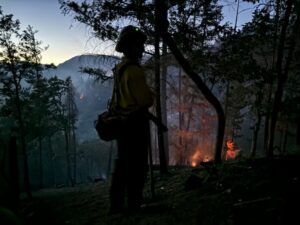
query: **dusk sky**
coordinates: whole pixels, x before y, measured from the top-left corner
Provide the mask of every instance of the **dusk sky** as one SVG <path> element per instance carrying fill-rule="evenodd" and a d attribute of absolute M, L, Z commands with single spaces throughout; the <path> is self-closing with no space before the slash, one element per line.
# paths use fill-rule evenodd
<path fill-rule="evenodd" d="M 43 42 L 44 46 L 50 45 L 49 46 L 48 50 L 44 52 L 42 62 L 45 63 L 53 63 L 57 65 L 74 56 L 87 53 L 91 53 L 95 51 L 93 44 L 93 40 L 89 40 L 90 37 L 87 28 L 75 21 L 70 15 L 66 16 L 62 15 L 59 6 L 58 0 L 0 0 L 0 4 L 4 13 L 7 14 L 13 14 L 15 19 L 19 19 L 24 30 L 29 25 L 33 26 L 33 28 L 39 32 L 36 35 L 37 39 Z"/>
<path fill-rule="evenodd" d="M 63 16 L 59 7 L 58 0 L 0 0 L 0 4 L 5 15 L 6 14 L 13 14 L 15 19 L 19 19 L 24 30 L 29 25 L 33 26 L 34 29 L 38 31 L 36 38 L 43 42 L 44 46 L 50 45 L 49 46 L 48 50 L 43 53 L 42 63 L 50 63 L 59 64 L 77 55 L 90 53 L 113 54 L 112 48 L 111 44 L 108 43 L 100 45 L 100 41 L 91 38 L 87 28 L 84 25 L 80 24 L 73 19 L 71 15 Z M 235 11 L 234 7 L 227 7 L 224 12 L 228 20 L 234 21 L 234 17 Z M 249 11 L 241 14 L 240 20 L 241 24 L 244 20 L 249 20 L 250 15 Z M 242 10 L 250 6 L 243 3 Z"/>

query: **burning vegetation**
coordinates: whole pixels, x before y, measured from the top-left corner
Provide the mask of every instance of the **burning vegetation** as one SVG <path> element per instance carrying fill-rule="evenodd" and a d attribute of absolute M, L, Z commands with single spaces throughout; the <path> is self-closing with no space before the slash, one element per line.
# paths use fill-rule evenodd
<path fill-rule="evenodd" d="M 212 156 L 208 154 L 203 154 L 203 150 L 202 152 L 200 148 L 197 148 L 195 152 L 191 157 L 190 160 L 190 164 L 192 167 L 196 167 L 198 165 L 202 162 L 208 162 L 212 160 Z"/>
<path fill-rule="evenodd" d="M 86 97 L 85 96 L 84 93 L 81 93 L 79 99 L 82 100 Z"/>
<path fill-rule="evenodd" d="M 240 151 L 240 150 L 237 146 L 235 142 L 231 139 L 230 139 L 226 141 L 226 145 L 225 160 L 230 160 L 235 159 L 238 155 L 239 157 Z"/>

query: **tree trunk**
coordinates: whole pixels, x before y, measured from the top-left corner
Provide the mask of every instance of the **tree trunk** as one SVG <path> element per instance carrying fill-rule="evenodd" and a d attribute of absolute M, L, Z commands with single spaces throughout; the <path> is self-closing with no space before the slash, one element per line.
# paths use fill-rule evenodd
<path fill-rule="evenodd" d="M 260 110 L 263 98 L 263 94 L 261 90 L 259 90 L 256 95 L 255 106 L 256 111 L 256 115 L 257 119 L 255 124 L 254 127 L 253 132 L 253 136 L 251 150 L 251 157 L 255 157 L 256 155 L 257 145 L 258 133 L 260 129 L 262 117 L 262 114 Z"/>
<path fill-rule="evenodd" d="M 162 35 L 163 40 L 168 46 L 171 51 L 174 55 L 176 59 L 179 63 L 188 76 L 193 80 L 199 89 L 215 109 L 218 116 L 218 129 L 216 138 L 215 157 L 215 163 L 221 163 L 221 158 L 223 142 L 225 125 L 225 117 L 223 109 L 219 101 L 213 94 L 205 84 L 197 73 L 195 73 L 188 62 L 178 48 L 175 43 L 171 36 L 168 32 L 168 26 L 167 13 L 166 2 L 157 0 L 155 2 L 156 20 L 159 21 L 158 27 L 161 37 Z"/>
<path fill-rule="evenodd" d="M 155 76 L 156 96 L 156 115 L 160 121 L 162 121 L 161 106 L 161 97 L 160 72 L 160 51 L 159 47 L 160 41 L 160 37 L 157 29 L 159 21 L 158 22 L 156 18 L 155 27 Z M 158 141 L 159 156 L 160 162 L 160 170 L 161 174 L 166 174 L 167 172 L 167 164 L 165 151 L 164 146 L 165 148 L 164 141 L 164 137 L 163 132 L 161 129 L 157 129 Z"/>
<path fill-rule="evenodd" d="M 65 136 L 65 149 L 67 169 L 67 185 L 70 185 L 71 183 L 71 187 L 73 185 L 72 181 L 71 172 L 70 157 L 69 152 L 69 144 L 70 146 L 69 140 L 69 136 L 67 128 L 66 128 L 64 132 Z"/>
<path fill-rule="evenodd" d="M 234 32 L 236 32 L 237 25 L 239 13 L 240 1 L 241 0 L 237 0 L 237 6 L 235 20 L 234 28 Z"/>
<path fill-rule="evenodd" d="M 42 140 L 41 136 L 38 137 L 39 151 L 39 170 L 40 188 L 41 190 L 43 187 L 43 167 L 42 152 Z"/>
<path fill-rule="evenodd" d="M 194 95 L 192 95 L 192 98 L 190 103 L 189 104 L 189 108 L 187 114 L 186 130 L 189 131 L 190 129 L 190 127 L 192 119 L 193 113 L 192 115 L 194 102 L 196 96 Z M 190 142 L 194 143 L 192 142 L 194 141 L 186 141 L 185 144 L 184 150 L 186 153 L 190 153 L 189 149 L 190 145 L 189 146 Z M 186 157 L 185 158 L 185 164 L 188 165 L 190 164 L 190 159 Z"/>
<path fill-rule="evenodd" d="M 284 137 L 283 141 L 282 152 L 283 154 L 287 154 L 287 150 L 286 146 L 287 147 L 288 136 L 289 128 L 288 123 L 287 121 L 285 126 L 284 133 Z"/>
<path fill-rule="evenodd" d="M 167 113 L 167 67 L 166 62 L 163 62 L 162 64 L 161 83 L 161 108 L 162 120 L 163 124 L 167 126 L 168 128 Z M 164 132 L 163 134 L 164 142 L 164 149 L 166 161 L 167 167 L 169 163 L 169 145 L 168 132 Z M 163 53 L 162 53 L 164 56 L 167 55 L 167 47 L 164 42 L 163 45 Z"/>
<path fill-rule="evenodd" d="M 51 167 L 52 175 L 53 179 L 52 182 L 54 185 L 55 188 L 56 186 L 56 176 L 55 167 L 56 169 L 55 164 L 55 156 L 53 150 L 51 136 L 49 136 L 48 139 L 48 143 L 50 151 L 51 161 Z"/>
<path fill-rule="evenodd" d="M 256 121 L 253 131 L 253 135 L 251 149 L 251 157 L 255 157 L 256 156 L 257 146 L 258 133 L 260 129 L 261 121 L 262 116 L 260 115 L 262 114 L 258 113 L 257 121 Z"/>
<path fill-rule="evenodd" d="M 268 148 L 269 131 L 270 117 L 271 113 L 269 107 L 267 107 L 265 118 L 264 133 L 264 151 L 267 156 Z M 273 85 L 271 82 L 269 91 L 268 93 L 267 106 L 269 106 L 271 105 L 272 97 L 272 93 Z"/>
<path fill-rule="evenodd" d="M 180 68 L 179 72 L 178 83 L 178 98 L 179 116 L 179 135 L 180 133 L 179 140 L 179 159 L 177 164 L 179 165 L 183 165 L 184 163 L 184 157 L 183 140 L 182 133 L 181 133 L 183 129 L 183 113 L 181 108 L 182 104 L 182 71 Z"/>
<path fill-rule="evenodd" d="M 272 102 L 273 86 L 273 81 L 271 78 L 271 82 L 269 88 L 267 103 L 267 107 L 265 119 L 264 141 L 264 149 L 266 156 L 268 155 L 269 139 L 269 132 L 271 117 L 271 106 Z M 274 23 L 275 24 L 273 46 L 272 65 L 272 69 L 275 70 L 276 65 L 276 61 L 277 55 L 276 55 L 278 43 L 278 30 L 280 23 L 279 25 L 280 10 L 280 6 L 281 0 L 276 0 L 275 8 L 275 12 Z"/>
<path fill-rule="evenodd" d="M 292 32 L 292 36 L 290 42 L 290 44 L 287 55 L 286 60 L 284 60 L 284 53 L 286 41 L 286 36 L 292 9 L 293 4 L 293 0 L 287 0 L 287 7 L 284 15 L 284 19 L 279 39 L 278 53 L 277 56 L 276 71 L 278 80 L 277 85 L 277 89 L 275 93 L 274 102 L 271 117 L 269 132 L 270 134 L 268 142 L 268 149 L 267 156 L 272 158 L 274 147 L 275 131 L 278 115 L 281 107 L 281 103 L 285 84 L 287 80 L 288 76 L 289 69 L 291 61 L 292 61 L 295 48 L 296 41 L 296 37 L 298 34 L 299 26 L 300 22 L 299 3 L 296 7 L 298 11 L 297 12 L 297 18 L 294 25 Z M 285 61 L 285 65 L 283 66 L 283 61 Z"/>
<path fill-rule="evenodd" d="M 19 184 L 19 172 L 18 163 L 17 144 L 17 140 L 15 136 L 11 136 L 10 138 L 9 145 L 9 183 L 10 189 L 12 193 L 13 202 L 16 203 L 18 202 L 19 198 L 20 191 Z"/>
<path fill-rule="evenodd" d="M 300 145 L 300 119 L 298 119 L 297 126 L 296 136 L 297 138 L 297 144 Z"/>
<path fill-rule="evenodd" d="M 226 121 L 227 124 L 228 121 L 228 107 L 229 103 L 230 85 L 230 81 L 228 80 L 226 84 L 225 100 L 224 105 L 224 113 Z M 227 131 L 226 134 L 227 135 L 229 136 L 229 131 Z"/>
<path fill-rule="evenodd" d="M 17 113 L 17 117 L 19 124 L 19 128 L 20 128 L 19 132 L 21 141 L 21 145 L 23 157 L 23 161 L 24 165 L 23 164 L 24 182 L 25 192 L 27 193 L 27 197 L 31 199 L 32 197 L 30 185 L 28 163 L 27 152 L 25 139 L 24 124 L 22 116 L 22 112 L 20 100 L 19 89 L 19 85 L 16 79 L 17 75 L 13 71 L 15 89 L 16 91 L 16 103 Z"/>
<path fill-rule="evenodd" d="M 74 170 L 73 175 L 74 175 L 73 180 L 75 186 L 77 182 L 77 149 L 76 140 L 75 127 L 73 123 L 72 125 L 72 129 L 73 145 L 74 156 L 73 163 L 73 172 Z"/>

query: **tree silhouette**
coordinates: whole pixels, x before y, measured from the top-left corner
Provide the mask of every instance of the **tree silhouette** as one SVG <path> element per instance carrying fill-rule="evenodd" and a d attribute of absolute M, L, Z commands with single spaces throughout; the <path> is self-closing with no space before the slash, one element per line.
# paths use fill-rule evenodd
<path fill-rule="evenodd" d="M 17 135 L 18 139 L 20 139 L 23 157 L 24 173 L 24 184 L 28 197 L 31 197 L 31 193 L 28 170 L 28 164 L 26 146 L 26 127 L 24 113 L 24 107 L 28 102 L 29 92 L 28 88 L 24 87 L 24 81 L 31 79 L 33 75 L 33 66 L 35 58 L 32 57 L 37 49 L 36 47 L 33 48 L 29 47 L 34 39 L 33 33 L 31 27 L 28 27 L 24 32 L 20 32 L 20 22 L 17 20 L 13 20 L 13 15 L 4 15 L 1 9 L 0 14 L 1 33 L 0 31 L 0 46 L 2 50 L 0 55 L 2 63 L 0 65 L 1 77 L 0 77 L 2 85 L 1 94 L 5 99 L 5 105 L 4 109 L 7 116 L 12 118 L 15 122 L 15 130 L 18 130 Z M 15 43 L 14 39 L 19 40 L 19 43 Z"/>
<path fill-rule="evenodd" d="M 31 197 L 31 189 L 29 179 L 28 145 L 37 143 L 39 151 L 39 157 L 40 165 L 39 169 L 40 177 L 40 187 L 43 187 L 43 168 L 42 145 L 44 137 L 50 137 L 55 133 L 62 130 L 63 123 L 69 115 L 64 115 L 62 112 L 64 98 L 67 94 L 66 82 L 55 77 L 47 79 L 43 76 L 43 71 L 53 66 L 49 65 L 41 65 L 41 54 L 46 48 L 42 47 L 42 43 L 35 38 L 36 31 L 29 26 L 24 30 L 20 30 L 20 22 L 13 19 L 13 15 L 4 15 L 1 9 L 0 14 L 0 46 L 1 50 L 0 55 L 0 97 L 1 101 L 0 110 L 0 119 L 7 122 L 1 124 L 1 136 L 5 136 L 9 139 L 4 151 L 8 150 L 11 157 L 11 161 L 10 166 L 14 166 L 11 171 L 17 171 L 18 163 L 17 146 L 21 147 L 24 184 L 25 190 L 28 196 Z M 18 174 L 14 172 L 15 180 L 12 185 L 17 189 L 19 185 L 16 181 Z M 73 125 L 73 134 L 75 128 Z"/>

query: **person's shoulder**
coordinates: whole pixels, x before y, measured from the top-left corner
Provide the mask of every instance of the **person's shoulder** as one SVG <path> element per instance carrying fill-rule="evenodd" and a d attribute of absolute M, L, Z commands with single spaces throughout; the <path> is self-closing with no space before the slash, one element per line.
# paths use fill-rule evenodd
<path fill-rule="evenodd" d="M 128 65 L 125 70 L 125 72 L 129 78 L 131 77 L 144 76 L 144 72 L 141 66 L 136 64 L 130 64 L 132 65 Z"/>
<path fill-rule="evenodd" d="M 131 60 L 125 57 L 123 57 L 121 61 L 116 65 L 116 68 L 120 70 L 121 69 L 126 69 L 130 67 L 137 67 L 133 69 L 136 69 L 140 67 L 139 63 Z"/>
<path fill-rule="evenodd" d="M 126 61 L 122 60 L 122 61 L 116 64 L 115 67 L 118 71 L 119 70 L 122 68 L 124 68 L 124 66 L 128 63 Z"/>
<path fill-rule="evenodd" d="M 134 71 L 143 71 L 142 67 L 138 64 L 134 63 L 130 63 L 125 67 L 129 70 Z"/>

